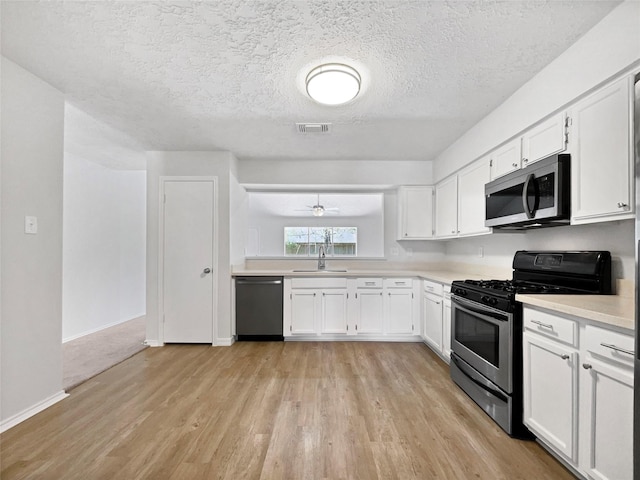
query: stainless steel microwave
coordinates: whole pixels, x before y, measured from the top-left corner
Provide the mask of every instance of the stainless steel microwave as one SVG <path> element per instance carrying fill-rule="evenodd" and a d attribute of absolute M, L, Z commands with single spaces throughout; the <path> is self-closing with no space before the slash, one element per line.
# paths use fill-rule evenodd
<path fill-rule="evenodd" d="M 485 226 L 501 229 L 521 229 L 569 224 L 570 210 L 570 154 L 557 154 L 538 161 L 524 168 L 501 177 L 485 185 L 486 209 Z"/>

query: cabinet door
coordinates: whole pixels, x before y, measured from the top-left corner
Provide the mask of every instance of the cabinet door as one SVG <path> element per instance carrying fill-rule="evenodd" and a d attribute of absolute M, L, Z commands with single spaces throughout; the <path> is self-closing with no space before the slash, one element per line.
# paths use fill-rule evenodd
<path fill-rule="evenodd" d="M 580 463 L 586 463 L 583 467 L 592 479 L 631 480 L 633 475 L 633 371 L 615 367 L 594 359 L 590 359 L 583 366 L 586 372 L 586 397 L 583 406 L 588 413 L 584 418 L 585 438 L 587 445 L 586 457 Z"/>
<path fill-rule="evenodd" d="M 633 217 L 633 154 L 631 138 L 631 88 L 630 79 L 623 79 L 578 103 L 570 112 L 572 125 L 568 144 L 572 155 L 571 163 L 572 177 L 572 223 L 586 223 Z"/>
<path fill-rule="evenodd" d="M 316 304 L 317 292 L 313 290 L 295 290 L 291 292 L 291 317 L 290 334 L 316 334 Z"/>
<path fill-rule="evenodd" d="M 457 176 L 452 176 L 439 183 L 435 189 L 436 226 L 435 231 L 436 237 L 450 237 L 458 235 L 457 213 L 458 211 L 457 198 Z"/>
<path fill-rule="evenodd" d="M 575 464 L 577 457 L 577 414 L 578 396 L 577 384 L 578 372 L 577 367 L 578 353 L 551 341 L 546 340 L 526 331 L 523 336 L 524 348 L 523 356 L 524 396 L 524 423 L 547 444 Z"/>
<path fill-rule="evenodd" d="M 385 315 L 387 328 L 386 329 L 387 333 L 396 334 L 412 334 L 414 330 L 413 319 L 413 295 L 412 290 L 406 289 L 400 289 L 387 292 L 386 296 Z"/>
<path fill-rule="evenodd" d="M 491 232 L 491 228 L 485 227 L 485 219 L 486 215 L 485 206 L 485 184 L 490 181 L 490 167 L 488 158 L 483 158 L 469 167 L 460 172 L 458 176 L 458 228 L 460 235 L 471 235 Z"/>
<path fill-rule="evenodd" d="M 356 327 L 358 333 L 374 333 L 379 334 L 383 333 L 383 294 L 381 290 L 359 290 L 356 295 L 358 307 L 358 318 Z"/>
<path fill-rule="evenodd" d="M 343 334 L 347 334 L 347 292 L 342 290 L 328 290 L 321 293 L 321 310 L 322 314 L 321 329 L 321 333 Z"/>
<path fill-rule="evenodd" d="M 398 193 L 399 204 L 398 213 L 399 224 L 398 227 L 398 239 L 420 239 L 431 238 L 433 235 L 433 187 L 427 186 L 408 186 L 399 188 Z"/>
<path fill-rule="evenodd" d="M 521 139 L 519 138 L 508 143 L 494 151 L 490 156 L 491 180 L 495 179 L 506 174 L 521 168 Z"/>
<path fill-rule="evenodd" d="M 442 315 L 442 298 L 433 295 L 425 294 L 423 297 L 423 337 L 426 343 L 439 353 L 442 353 L 442 336 L 443 332 Z"/>
<path fill-rule="evenodd" d="M 450 298 L 445 298 L 443 302 L 443 345 L 442 349 L 443 355 L 448 362 L 451 355 L 451 302 Z"/>
<path fill-rule="evenodd" d="M 565 118 L 565 113 L 560 113 L 536 126 L 527 131 L 522 138 L 522 166 L 525 167 L 537 161 L 549 156 L 566 151 Z"/>

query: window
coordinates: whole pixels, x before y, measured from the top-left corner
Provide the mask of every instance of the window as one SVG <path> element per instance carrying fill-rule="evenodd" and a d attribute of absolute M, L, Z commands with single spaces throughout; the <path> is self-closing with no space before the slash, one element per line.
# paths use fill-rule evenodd
<path fill-rule="evenodd" d="M 319 247 L 324 246 L 326 256 L 357 256 L 357 227 L 284 227 L 284 246 L 285 256 L 314 256 L 318 255 Z"/>

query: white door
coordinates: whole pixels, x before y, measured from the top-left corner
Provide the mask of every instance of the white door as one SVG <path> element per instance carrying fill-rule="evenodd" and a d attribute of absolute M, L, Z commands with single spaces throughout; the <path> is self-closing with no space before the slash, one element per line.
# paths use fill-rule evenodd
<path fill-rule="evenodd" d="M 423 299 L 424 330 L 423 337 L 424 339 L 435 351 L 440 352 L 442 351 L 442 332 L 443 328 L 442 321 L 442 298 L 432 295 L 424 294 Z"/>
<path fill-rule="evenodd" d="M 381 291 L 377 290 L 358 290 L 356 297 L 358 301 L 358 323 L 356 327 L 358 332 L 363 334 L 368 333 L 374 333 L 381 334 L 383 331 L 383 296 Z"/>
<path fill-rule="evenodd" d="M 387 293 L 386 311 L 387 329 L 387 333 L 394 334 L 412 334 L 414 329 L 413 320 L 413 295 L 411 290 L 405 289 L 399 289 Z"/>
<path fill-rule="evenodd" d="M 164 342 L 187 343 L 213 343 L 213 241 L 214 185 L 213 181 L 164 181 L 163 279 Z"/>
<path fill-rule="evenodd" d="M 577 374 L 577 353 L 556 342 L 547 341 L 526 331 L 523 335 L 524 424 L 549 445 L 564 455 L 574 463 L 577 459 L 577 408 L 578 403 Z"/>
<path fill-rule="evenodd" d="M 342 290 L 329 290 L 322 293 L 322 333 L 326 333 L 347 334 L 347 292 Z"/>
<path fill-rule="evenodd" d="M 316 334 L 316 315 L 317 307 L 316 305 L 317 291 L 309 289 L 299 289 L 291 292 L 291 317 L 290 334 Z"/>
<path fill-rule="evenodd" d="M 457 212 L 458 210 L 457 199 L 457 176 L 452 176 L 436 185 L 435 192 L 435 207 L 436 211 L 435 226 L 435 233 L 436 237 L 450 237 L 458 234 Z"/>

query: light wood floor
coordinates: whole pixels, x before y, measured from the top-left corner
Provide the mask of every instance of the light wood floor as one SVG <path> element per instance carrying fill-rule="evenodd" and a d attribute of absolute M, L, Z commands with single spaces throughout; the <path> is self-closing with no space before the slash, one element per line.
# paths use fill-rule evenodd
<path fill-rule="evenodd" d="M 447 366 L 422 344 L 380 343 L 237 343 L 231 347 L 177 345 L 146 350 L 77 387 L 68 398 L 4 433 L 0 438 L 1 479 L 13 479 L 120 479 L 124 480 L 143 479 L 402 479 L 572 479 L 572 475 L 534 442 L 510 439 L 449 379 Z"/>

